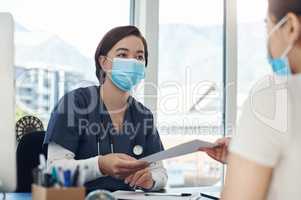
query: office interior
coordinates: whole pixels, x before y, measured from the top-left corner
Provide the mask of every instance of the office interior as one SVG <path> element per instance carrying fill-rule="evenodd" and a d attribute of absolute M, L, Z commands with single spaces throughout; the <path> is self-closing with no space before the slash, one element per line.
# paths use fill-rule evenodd
<path fill-rule="evenodd" d="M 235 136 L 237 121 L 241 115 L 244 104 L 253 88 L 272 72 L 267 59 L 267 48 L 266 19 L 269 1 L 257 0 L 250 1 L 240 0 L 93 0 L 86 1 L 50 0 L 41 1 L 33 0 L 1 0 L 0 5 L 0 13 L 9 13 L 13 20 L 13 74 L 13 94 L 9 91 L 12 87 L 7 87 L 8 95 L 13 95 L 13 108 L 6 111 L 13 112 L 13 131 L 6 123 L 0 126 L 4 130 L 10 130 L 15 142 L 5 146 L 6 141 L 0 141 L 2 147 L 0 155 L 7 157 L 3 160 L 18 160 L 28 149 L 18 153 L 17 150 L 22 138 L 28 134 L 45 134 L 53 111 L 63 96 L 79 88 L 100 85 L 95 75 L 95 65 L 94 54 L 101 38 L 114 27 L 130 25 L 136 26 L 145 38 L 148 46 L 148 58 L 144 80 L 131 90 L 130 94 L 152 112 L 155 124 L 165 150 L 195 140 L 200 140 L 212 143 L 221 138 Z M 199 151 L 162 161 L 169 177 L 164 189 L 179 194 L 198 192 L 209 196 L 197 197 L 201 199 L 219 199 L 225 183 L 227 165 L 213 159 L 205 152 Z M 32 191 L 18 191 L 20 174 L 16 174 L 20 163 L 15 163 L 10 170 L 13 175 L 15 190 L 5 189 L 7 182 L 1 182 L 1 178 L 7 178 L 0 166 L 0 191 L 3 191 L 3 198 L 10 200 L 19 199 L 33 199 Z M 7 158 L 12 150 L 4 151 L 10 145 L 14 145 L 14 156 Z M 33 158 L 23 157 L 23 163 L 33 159 L 38 163 L 39 157 Z M 40 154 L 48 151 L 39 146 Z M 0 117 L 6 122 L 11 122 L 4 117 Z M 182 197 L 168 197 L 173 200 Z M 0 79 L 5 79 L 6 71 Z M 8 27 L 3 25 L 0 31 Z M 11 55 L 2 51 L 5 56 Z M 9 138 L 6 134 L 3 139 Z"/>

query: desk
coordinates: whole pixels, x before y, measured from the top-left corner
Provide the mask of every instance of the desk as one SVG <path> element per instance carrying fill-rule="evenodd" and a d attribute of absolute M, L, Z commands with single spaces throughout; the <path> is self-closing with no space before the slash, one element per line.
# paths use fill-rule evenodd
<path fill-rule="evenodd" d="M 211 195 L 215 196 L 219 196 L 220 187 L 199 187 L 197 188 L 173 188 L 167 189 L 167 192 L 178 192 L 187 193 L 200 192 Z M 8 193 L 6 196 L 6 200 L 31 200 L 31 194 L 29 193 Z M 212 200 L 207 198 L 206 198 L 202 198 L 202 200 Z M 1 194 L 0 196 L 0 200 L 2 198 Z"/>

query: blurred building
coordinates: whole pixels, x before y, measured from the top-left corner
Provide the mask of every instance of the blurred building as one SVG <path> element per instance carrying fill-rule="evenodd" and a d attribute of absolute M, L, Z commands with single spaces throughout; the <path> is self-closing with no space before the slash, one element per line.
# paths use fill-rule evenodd
<path fill-rule="evenodd" d="M 19 108 L 41 119 L 46 126 L 52 110 L 62 96 L 67 92 L 76 88 L 82 80 L 90 80 L 95 81 L 90 77 L 94 77 L 94 65 L 91 58 L 88 58 L 81 53 L 78 49 L 56 35 L 39 31 L 33 31 L 25 28 L 16 22 L 15 29 L 15 40 L 16 50 L 15 54 L 16 76 L 16 103 Z"/>
<path fill-rule="evenodd" d="M 79 73 L 70 71 L 66 71 L 52 68 L 47 69 L 43 68 L 36 68 L 16 67 L 16 73 L 18 77 L 16 81 L 16 102 L 20 107 L 28 112 L 36 115 L 40 118 L 46 123 L 49 118 L 51 112 L 54 107 L 62 96 L 67 92 L 73 90 L 76 85 L 82 80 L 83 80 L 83 76 Z"/>

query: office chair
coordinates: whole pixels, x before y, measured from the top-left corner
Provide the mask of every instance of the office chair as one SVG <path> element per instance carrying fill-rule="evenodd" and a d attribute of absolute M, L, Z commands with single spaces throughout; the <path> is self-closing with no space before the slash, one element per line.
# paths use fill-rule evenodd
<path fill-rule="evenodd" d="M 47 146 L 43 146 L 43 143 L 45 135 L 45 131 L 37 131 L 35 132 L 27 133 L 21 138 L 17 148 L 17 188 L 16 192 L 31 192 L 31 186 L 33 182 L 32 170 L 39 165 L 39 156 L 40 154 L 44 154 L 47 159 Z"/>

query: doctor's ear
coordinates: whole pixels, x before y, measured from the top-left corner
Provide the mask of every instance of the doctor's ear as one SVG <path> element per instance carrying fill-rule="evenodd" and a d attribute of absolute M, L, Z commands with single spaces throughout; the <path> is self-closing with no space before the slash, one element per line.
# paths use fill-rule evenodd
<path fill-rule="evenodd" d="M 301 22 L 299 18 L 299 17 L 292 13 L 288 13 L 287 18 L 288 16 L 288 20 L 285 26 L 285 35 L 287 36 L 286 38 L 288 43 L 292 44 L 296 44 L 299 41 L 301 33 Z"/>
<path fill-rule="evenodd" d="M 98 59 L 99 65 L 100 65 L 102 69 L 101 70 L 105 72 L 108 72 L 111 68 L 111 64 L 109 60 L 104 56 L 100 56 Z"/>

